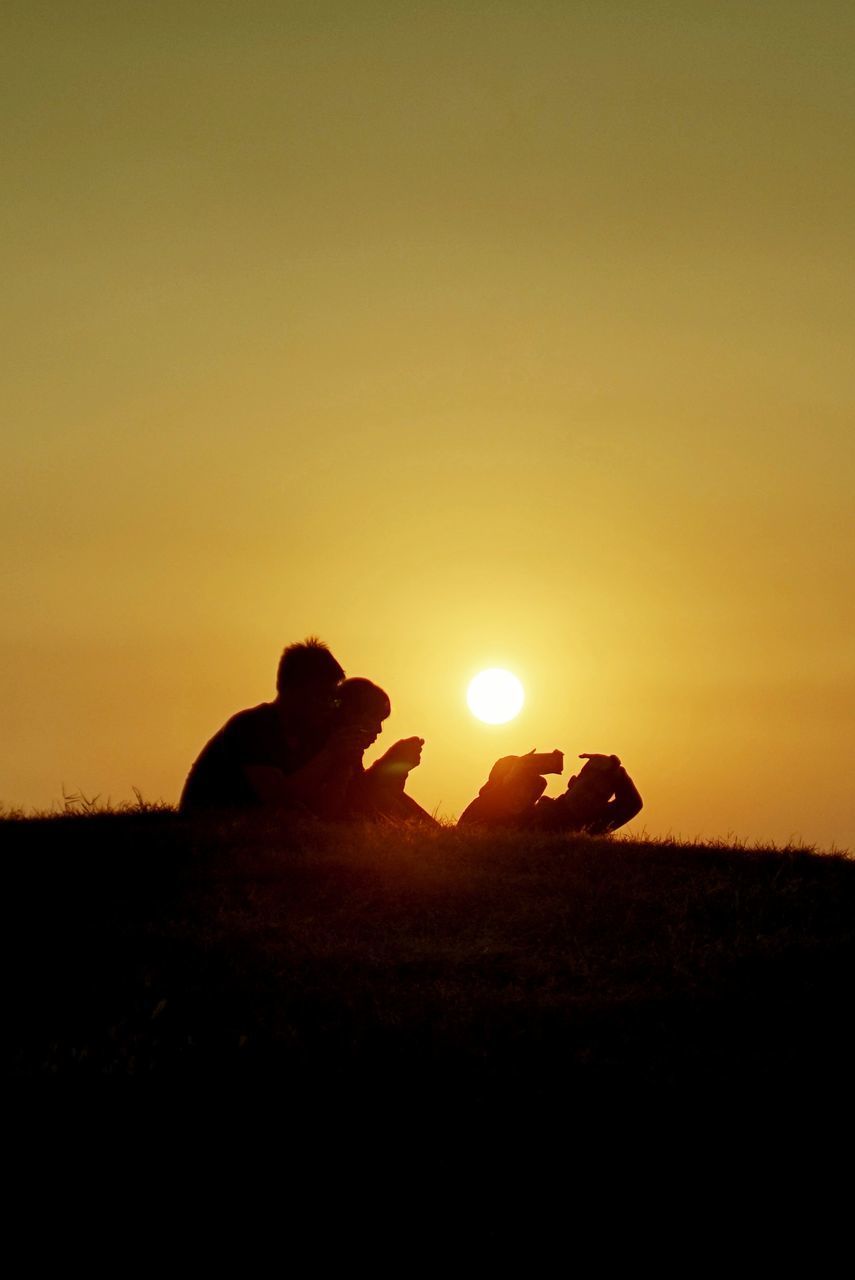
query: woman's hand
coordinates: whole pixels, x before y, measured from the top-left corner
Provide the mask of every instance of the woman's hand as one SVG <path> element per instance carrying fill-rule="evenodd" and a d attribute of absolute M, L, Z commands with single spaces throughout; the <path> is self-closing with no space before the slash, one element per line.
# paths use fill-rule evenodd
<path fill-rule="evenodd" d="M 382 758 L 383 763 L 398 766 L 404 766 L 407 771 L 418 766 L 421 760 L 422 749 L 424 745 L 424 739 L 416 736 L 397 741 L 387 751 Z"/>

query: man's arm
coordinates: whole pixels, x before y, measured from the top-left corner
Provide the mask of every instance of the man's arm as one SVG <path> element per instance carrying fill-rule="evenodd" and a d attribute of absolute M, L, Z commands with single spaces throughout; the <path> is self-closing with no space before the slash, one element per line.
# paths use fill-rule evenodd
<path fill-rule="evenodd" d="M 286 774 L 276 767 L 265 765 L 246 765 L 243 770 L 250 785 L 262 804 L 288 810 L 308 812 L 320 818 L 334 817 L 340 808 L 365 746 L 365 736 L 360 730 L 342 729 L 336 733 L 324 747 L 304 765 L 292 773 Z"/>
<path fill-rule="evenodd" d="M 644 806 L 640 794 L 623 766 L 616 771 L 614 782 L 614 797 L 606 806 L 604 814 L 585 828 L 591 834 L 606 834 L 616 830 L 633 819 Z"/>

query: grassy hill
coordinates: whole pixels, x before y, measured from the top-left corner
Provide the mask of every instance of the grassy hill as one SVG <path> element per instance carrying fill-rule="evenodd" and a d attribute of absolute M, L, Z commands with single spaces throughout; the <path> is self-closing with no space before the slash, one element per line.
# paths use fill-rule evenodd
<path fill-rule="evenodd" d="M 0 821 L 13 980 L 6 1021 L 12 1033 L 6 1072 L 26 1078 L 102 1079 L 106 1076 L 201 1082 L 267 1082 L 299 1090 L 299 1098 L 430 1098 L 491 1107 L 513 1098 L 552 1105 L 589 1088 L 696 1086 L 709 1089 L 847 1089 L 855 1064 L 850 1023 L 855 965 L 855 861 L 841 855 L 611 839 L 321 826 L 282 830 L 272 823 L 230 820 L 192 825 L 169 811 L 21 819 Z"/>

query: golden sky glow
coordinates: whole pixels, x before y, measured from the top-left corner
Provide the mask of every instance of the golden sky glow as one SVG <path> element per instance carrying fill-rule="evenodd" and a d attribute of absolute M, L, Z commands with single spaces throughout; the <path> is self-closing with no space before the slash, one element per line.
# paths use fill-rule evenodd
<path fill-rule="evenodd" d="M 65 787 L 128 800 L 132 787 L 174 801 L 198 747 L 233 711 L 270 697 L 281 646 L 315 631 L 348 669 L 387 687 L 394 709 L 377 750 L 398 736 L 424 735 L 427 746 L 410 788 L 421 804 L 453 815 L 473 797 L 496 756 L 532 748 L 619 753 L 647 801 L 632 830 L 855 844 L 852 740 L 855 703 L 853 280 L 853 9 L 848 3 L 386 3 L 12 3 L 4 6 L 2 57 L 4 428 L 0 515 L 2 570 L 0 801 L 47 808 Z M 517 672 L 527 691 L 524 711 L 504 727 L 475 722 L 460 691 L 490 665 Z"/>

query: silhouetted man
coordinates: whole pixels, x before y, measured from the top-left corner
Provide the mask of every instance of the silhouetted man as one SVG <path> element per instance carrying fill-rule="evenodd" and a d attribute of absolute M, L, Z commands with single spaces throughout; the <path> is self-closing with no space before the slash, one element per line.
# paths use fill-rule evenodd
<path fill-rule="evenodd" d="M 559 750 L 550 753 L 503 757 L 493 766 L 487 782 L 460 817 L 459 823 L 576 832 L 599 835 L 613 832 L 636 816 L 643 804 L 640 794 L 617 756 L 588 753 L 579 756 L 587 761 L 578 775 L 570 778 L 566 792 L 554 798 L 543 796 L 547 783 L 543 774 L 563 772 L 563 755 Z"/>
<path fill-rule="evenodd" d="M 361 750 L 365 735 L 346 726 L 330 732 L 338 702 L 337 689 L 345 673 L 325 644 L 313 637 L 285 649 L 278 664 L 276 700 L 237 713 L 209 740 L 190 770 L 181 796 L 180 811 L 187 814 L 210 810 L 246 809 L 269 805 L 323 817 L 339 808 L 349 776 L 349 764 Z"/>

